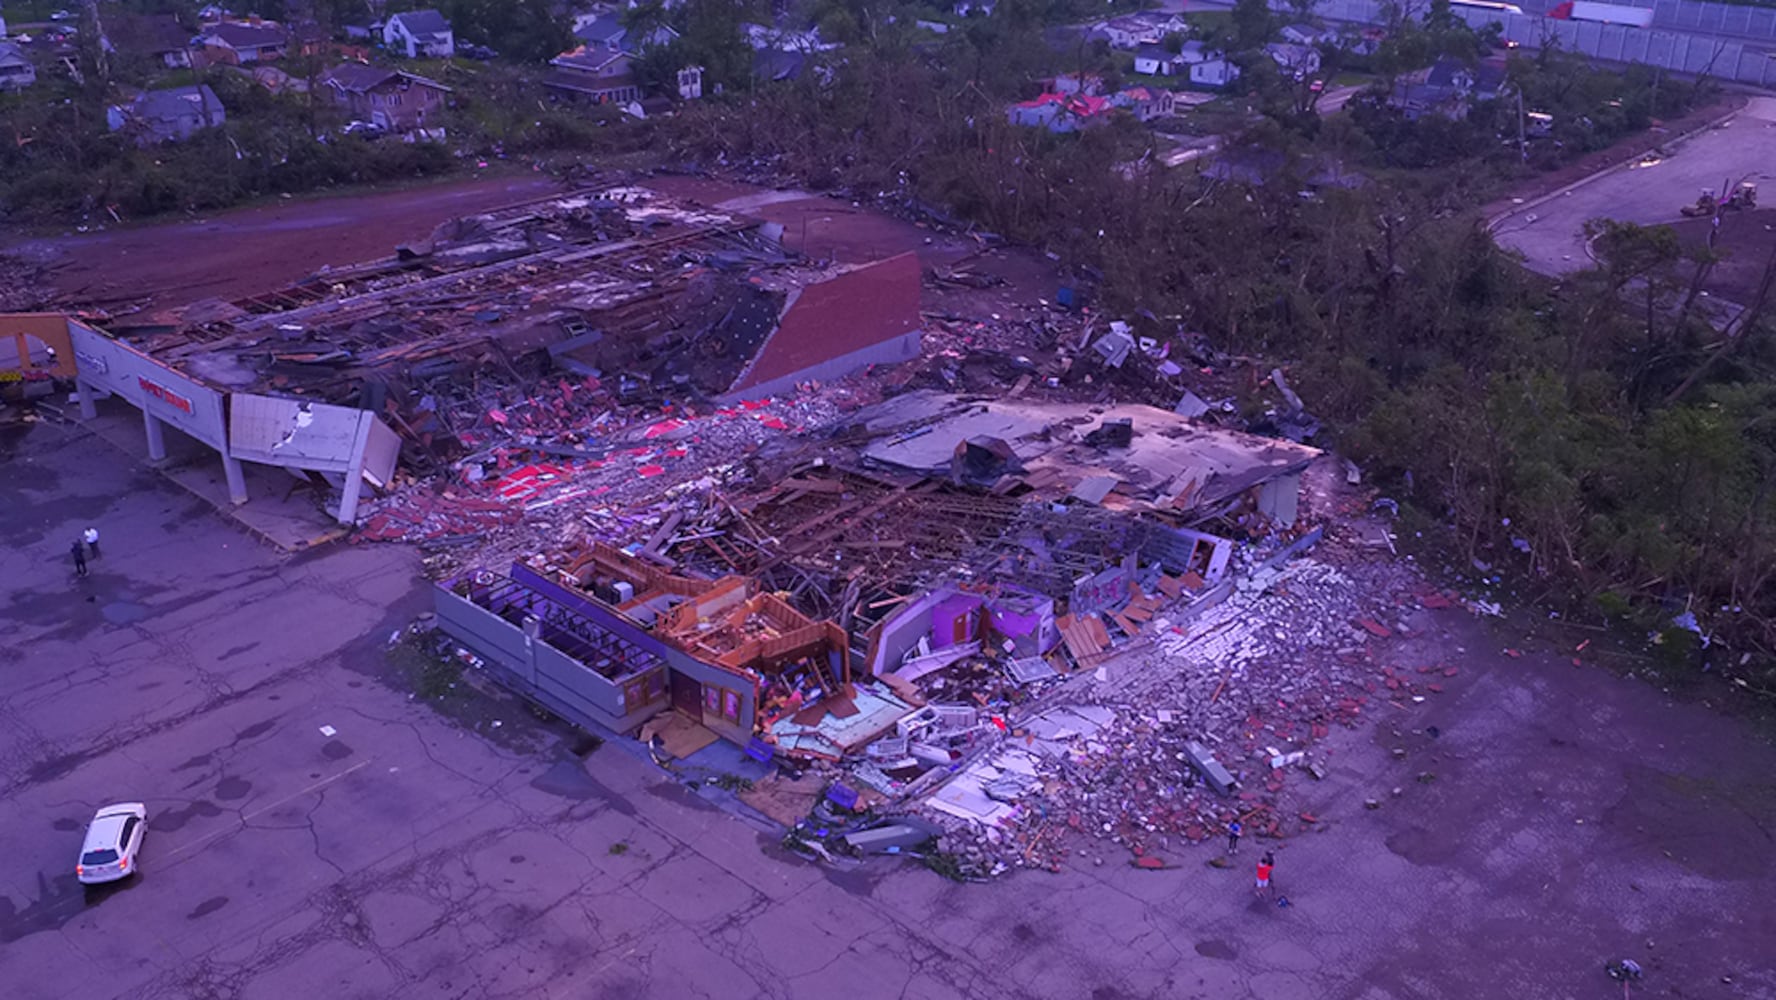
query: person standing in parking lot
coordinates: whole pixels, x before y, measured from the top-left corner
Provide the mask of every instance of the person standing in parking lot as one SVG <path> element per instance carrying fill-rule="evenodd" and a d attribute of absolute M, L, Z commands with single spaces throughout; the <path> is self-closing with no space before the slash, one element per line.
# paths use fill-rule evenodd
<path fill-rule="evenodd" d="M 99 533 L 95 527 L 90 526 L 83 532 L 83 540 L 92 558 L 96 559 L 100 556 L 99 543 Z"/>
<path fill-rule="evenodd" d="M 77 577 L 84 577 L 88 575 L 88 571 L 85 553 L 85 546 L 82 540 L 76 539 L 71 545 L 70 551 L 74 562 Z"/>

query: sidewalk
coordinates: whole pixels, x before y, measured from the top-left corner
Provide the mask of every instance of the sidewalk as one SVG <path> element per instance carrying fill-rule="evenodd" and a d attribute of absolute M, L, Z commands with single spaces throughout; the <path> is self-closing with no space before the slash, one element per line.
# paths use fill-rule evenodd
<path fill-rule="evenodd" d="M 159 463 L 150 462 L 140 412 L 121 400 L 107 399 L 98 402 L 98 416 L 89 422 L 75 419 L 78 407 L 59 400 L 52 404 L 73 426 L 84 427 L 143 467 L 154 470 L 208 504 L 244 530 L 286 554 L 309 550 L 344 537 L 349 531 L 324 510 L 314 488 L 281 469 L 243 462 L 249 502 L 238 506 L 231 502 L 220 458 L 214 450 L 168 426 L 165 432 L 167 459 Z"/>

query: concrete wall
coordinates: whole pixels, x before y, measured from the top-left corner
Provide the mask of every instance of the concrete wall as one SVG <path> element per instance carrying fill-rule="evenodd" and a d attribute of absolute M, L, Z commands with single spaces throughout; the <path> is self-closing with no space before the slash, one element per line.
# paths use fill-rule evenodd
<path fill-rule="evenodd" d="M 1651 65 L 1683 73 L 1776 87 L 1776 59 L 1731 37 L 1697 34 L 1692 31 L 1718 31 L 1761 39 L 1776 38 L 1776 10 L 1690 2 L 1686 0 L 1643 0 L 1642 7 L 1650 1 L 1655 9 L 1655 26 L 1647 29 L 1587 22 L 1556 20 L 1528 14 L 1514 15 L 1458 8 L 1454 12 L 1475 28 L 1500 23 L 1503 37 L 1527 48 L 1541 48 L 1547 39 L 1555 39 L 1563 49 L 1598 60 Z M 1314 13 L 1331 21 L 1382 24 L 1385 20 L 1379 0 L 1318 0 Z M 1293 12 L 1288 0 L 1270 0 L 1273 11 Z"/>
<path fill-rule="evenodd" d="M 512 568 L 511 578 L 613 633 L 665 662 L 669 670 L 697 681 L 699 685 L 713 685 L 739 694 L 741 703 L 737 724 L 730 724 L 720 718 L 703 720 L 707 727 L 733 742 L 744 744 L 753 737 L 757 707 L 757 687 L 751 679 L 703 662 L 656 637 L 645 628 L 614 609 L 584 594 L 571 590 L 552 580 L 516 563 Z"/>
<path fill-rule="evenodd" d="M 542 640 L 526 637 L 523 628 L 453 592 L 445 583 L 434 589 L 435 607 L 441 629 L 487 662 L 497 680 L 583 727 L 628 732 L 667 707 L 665 699 L 641 706 L 625 706 L 621 684 L 607 679 Z"/>
<path fill-rule="evenodd" d="M 938 589 L 919 596 L 882 621 L 868 671 L 872 677 L 891 672 L 900 666 L 906 654 L 917 646 L 919 640 L 928 636 L 932 625 L 932 610 L 956 591 L 947 589 Z"/>
<path fill-rule="evenodd" d="M 457 594 L 444 582 L 435 587 L 435 610 L 440 624 L 452 637 L 485 659 L 496 662 L 527 685 L 535 682 L 535 665 L 523 632 L 494 613 Z"/>
<path fill-rule="evenodd" d="M 77 379 L 99 389 L 119 395 L 145 413 L 226 454 L 228 445 L 222 394 L 97 331 L 77 323 L 70 323 L 70 337 L 75 354 Z"/>

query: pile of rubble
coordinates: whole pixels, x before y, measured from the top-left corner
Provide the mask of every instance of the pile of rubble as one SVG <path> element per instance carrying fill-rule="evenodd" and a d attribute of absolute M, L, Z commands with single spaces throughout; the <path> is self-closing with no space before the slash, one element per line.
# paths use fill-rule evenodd
<path fill-rule="evenodd" d="M 1138 864 L 1155 865 L 1184 845 L 1222 836 L 1229 822 L 1239 819 L 1250 836 L 1286 837 L 1317 826 L 1318 817 L 1282 806 L 1287 782 L 1324 771 L 1322 740 L 1334 726 L 1352 727 L 1379 703 L 1419 700 L 1440 691 L 1445 668 L 1431 666 L 1412 674 L 1378 663 L 1374 645 L 1396 634 L 1400 609 L 1445 604 L 1405 567 L 1336 549 L 1277 566 L 1259 565 L 1241 577 L 1231 597 L 1183 622 L 1156 619 L 1154 641 L 1057 684 L 998 733 L 985 729 L 986 742 L 933 793 L 914 803 L 918 815 L 945 829 L 944 846 L 960 854 L 969 870 L 988 875 L 1016 867 L 1057 868 L 1071 853 L 1097 858 L 1124 851 Z"/>

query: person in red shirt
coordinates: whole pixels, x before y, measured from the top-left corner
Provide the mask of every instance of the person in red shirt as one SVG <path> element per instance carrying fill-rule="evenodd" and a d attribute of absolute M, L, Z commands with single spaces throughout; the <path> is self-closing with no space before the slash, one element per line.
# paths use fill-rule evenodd
<path fill-rule="evenodd" d="M 1272 876 L 1274 868 L 1274 857 L 1270 852 L 1266 852 L 1256 864 L 1255 894 L 1262 898 L 1268 895 L 1274 895 L 1274 889 L 1272 885 Z"/>

